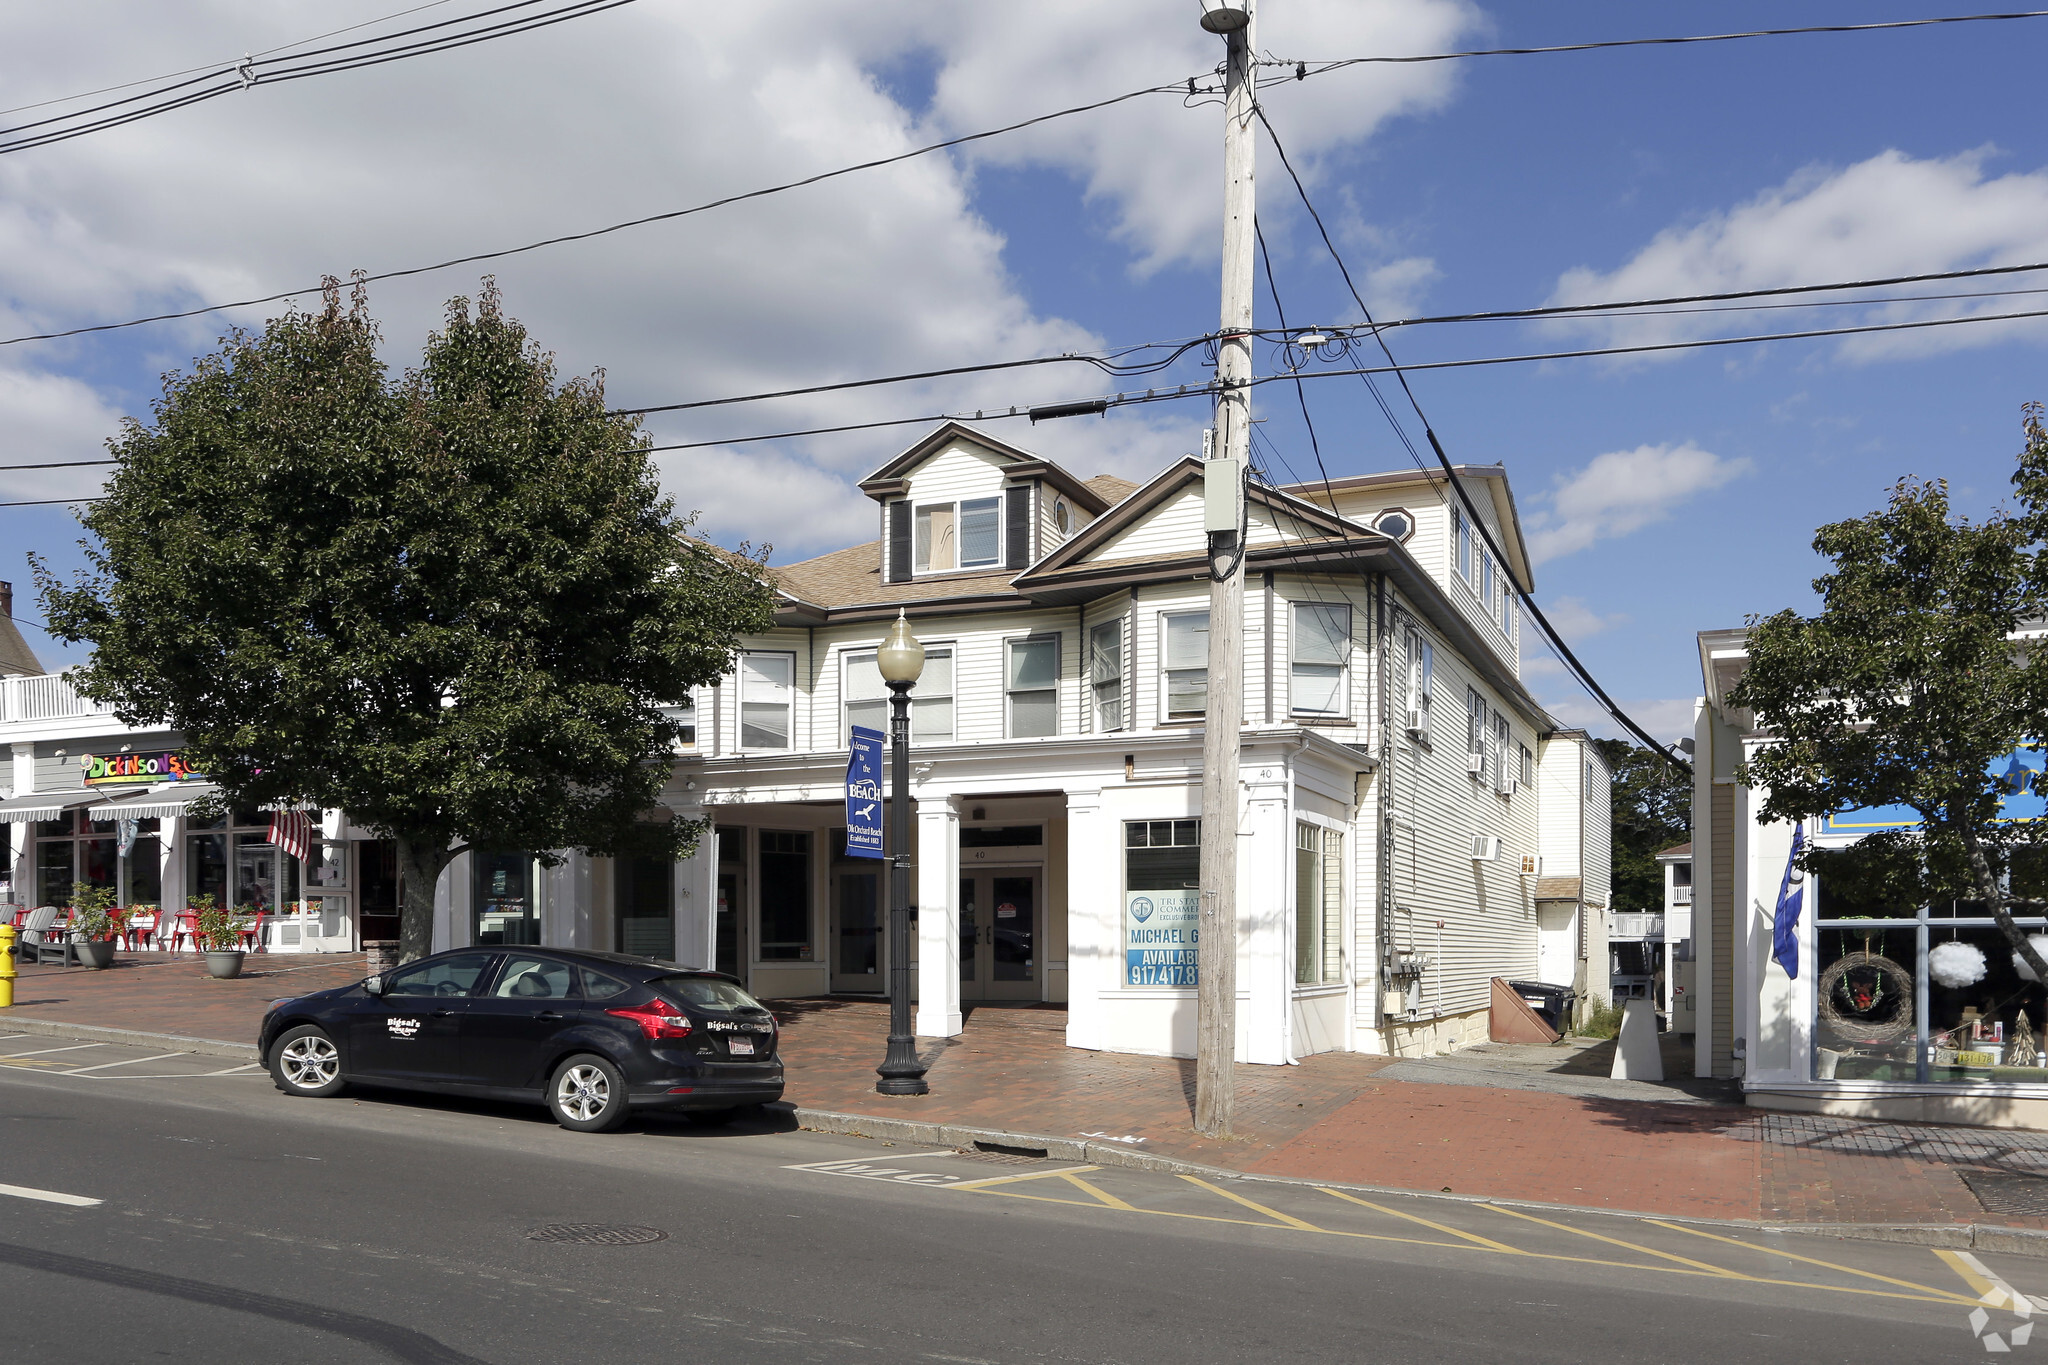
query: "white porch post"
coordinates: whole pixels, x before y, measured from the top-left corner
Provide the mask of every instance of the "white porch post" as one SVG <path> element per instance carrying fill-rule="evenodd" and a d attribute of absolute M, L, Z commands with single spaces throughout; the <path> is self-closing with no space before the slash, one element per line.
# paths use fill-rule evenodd
<path fill-rule="evenodd" d="M 1237 1017 L 1236 1059 L 1243 1062 L 1280 1065 L 1292 1060 L 1293 960 L 1290 917 L 1293 835 L 1289 814 L 1292 771 L 1289 766 L 1258 767 L 1244 766 L 1245 786 L 1249 787 L 1238 831 L 1239 994 L 1241 1002 Z"/>
<path fill-rule="evenodd" d="M 955 797 L 921 797 L 915 798 L 917 826 L 917 936 L 915 1033 L 920 1036 L 949 1037 L 961 1034 L 958 883 L 959 877 L 959 808 Z"/>
<path fill-rule="evenodd" d="M 674 914 L 676 961 L 706 971 L 713 966 L 715 951 L 715 931 L 717 844 L 715 829 L 706 826 L 691 856 L 679 862 L 676 869 Z M 701 809 L 685 812 L 689 818 L 700 818 Z"/>
<path fill-rule="evenodd" d="M 1068 1014 L 1067 1042 L 1072 1047 L 1102 1049 L 1108 1032 L 1103 995 L 1120 984 L 1122 968 L 1120 889 L 1124 880 L 1116 861 L 1122 852 L 1116 822 L 1105 814 L 1099 788 L 1067 792 Z"/>

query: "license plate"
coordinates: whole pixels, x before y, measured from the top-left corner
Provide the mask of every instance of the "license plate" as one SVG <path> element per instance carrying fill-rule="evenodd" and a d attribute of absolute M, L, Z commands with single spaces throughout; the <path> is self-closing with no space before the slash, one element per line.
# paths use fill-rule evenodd
<path fill-rule="evenodd" d="M 730 1054 L 737 1056 L 750 1056 L 755 1054 L 755 1044 L 753 1039 L 748 1037 L 730 1036 L 727 1041 Z"/>

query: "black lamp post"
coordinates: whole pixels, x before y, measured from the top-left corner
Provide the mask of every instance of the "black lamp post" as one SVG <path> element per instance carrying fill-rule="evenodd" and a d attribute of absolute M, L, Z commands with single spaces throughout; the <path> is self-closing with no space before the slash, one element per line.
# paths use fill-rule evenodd
<path fill-rule="evenodd" d="M 877 654 L 878 670 L 891 692 L 891 803 L 886 823 L 886 853 L 890 868 L 889 937 L 890 1032 L 885 1059 L 878 1069 L 877 1092 L 888 1095 L 923 1095 L 930 1090 L 924 1078 L 926 1068 L 917 1057 L 910 1013 L 909 848 L 909 694 L 922 671 L 926 650 L 912 635 L 902 611 Z"/>

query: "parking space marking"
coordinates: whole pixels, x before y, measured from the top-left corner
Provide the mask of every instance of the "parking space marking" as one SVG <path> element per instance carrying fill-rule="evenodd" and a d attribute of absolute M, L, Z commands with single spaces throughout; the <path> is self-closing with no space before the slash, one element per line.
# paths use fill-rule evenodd
<path fill-rule="evenodd" d="M 236 1075 L 254 1071 L 261 1071 L 265 1069 L 261 1062 L 253 1062 L 236 1067 L 206 1072 L 198 1074 L 205 1076 L 219 1076 Z"/>
<path fill-rule="evenodd" d="M 1445 1234 L 1461 1238 L 1500 1253 L 1520 1255 L 1529 1254 L 1518 1249 L 1471 1232 L 1467 1232 L 1412 1214 L 1406 1213 L 1327 1187 L 1316 1187 L 1326 1194 L 1363 1206 L 1384 1214 L 1419 1224 Z"/>
<path fill-rule="evenodd" d="M 55 1053 L 107 1046 L 102 1043 L 81 1043 L 64 1047 L 50 1048 L 16 1054 L 0 1054 L 0 1060 L 10 1060 L 20 1058 L 31 1058 Z"/>
<path fill-rule="evenodd" d="M 1934 1254 L 1950 1266 L 1978 1295 L 1977 1299 L 1967 1301 L 1995 1308 L 2007 1307 L 2023 1318 L 2031 1315 L 2036 1301 L 2020 1294 L 1972 1254 L 1934 1248 Z"/>
<path fill-rule="evenodd" d="M 10 1185 L 0 1185 L 0 1195 L 15 1197 L 76 1207 L 89 1207 L 101 1204 L 102 1200 L 58 1192 Z"/>
<path fill-rule="evenodd" d="M 1108 1207 L 1124 1211 L 1137 1211 L 1134 1206 L 1106 1192 L 1084 1179 L 1076 1171 L 1062 1171 L 1060 1176 L 1071 1184 L 1089 1194 Z"/>
<path fill-rule="evenodd" d="M 173 1052 L 146 1057 L 103 1063 L 92 1066 L 65 1071 L 59 1074 L 69 1076 L 85 1075 L 111 1068 L 138 1064 L 189 1055 L 183 1052 Z"/>
<path fill-rule="evenodd" d="M 1767 1245 L 1747 1242 L 1696 1228 L 1646 1217 L 1644 1222 L 1672 1230 L 1801 1262 L 1926 1293 L 1951 1296 L 1959 1301 L 1969 1301 L 1964 1295 L 1827 1261 Z"/>
<path fill-rule="evenodd" d="M 1282 1224 L 1306 1231 L 1321 1232 L 1325 1230 L 1311 1223 L 1268 1207 L 1234 1192 L 1188 1174 L 1181 1174 L 1181 1179 L 1271 1218 Z"/>
<path fill-rule="evenodd" d="M 1726 1277 L 1746 1280 L 1756 1278 L 1742 1273 L 1597 1233 L 1556 1222 L 1494 1204 L 1481 1204 L 1483 1208 L 1589 1238 L 1643 1254 L 1659 1257 L 1699 1270 Z"/>

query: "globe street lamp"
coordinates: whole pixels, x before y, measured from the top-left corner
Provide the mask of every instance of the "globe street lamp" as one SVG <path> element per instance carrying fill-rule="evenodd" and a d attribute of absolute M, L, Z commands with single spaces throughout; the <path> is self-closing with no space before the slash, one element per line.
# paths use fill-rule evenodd
<path fill-rule="evenodd" d="M 928 1093 L 924 1066 L 917 1057 L 910 1013 L 909 855 L 909 694 L 921 673 L 926 651 L 911 633 L 902 610 L 877 654 L 878 670 L 891 692 L 891 802 L 886 824 L 886 855 L 890 866 L 889 959 L 890 1032 L 885 1059 L 878 1069 L 877 1092 L 888 1095 L 920 1095 Z"/>

